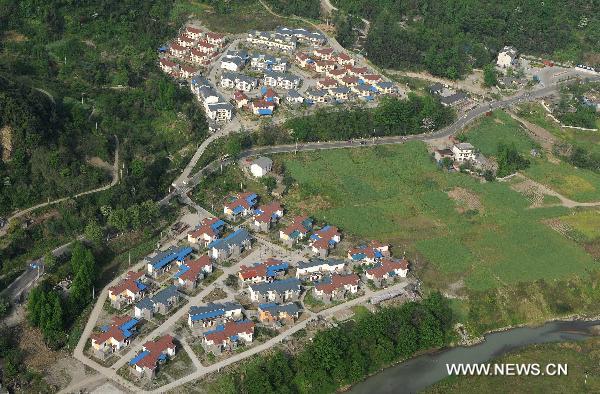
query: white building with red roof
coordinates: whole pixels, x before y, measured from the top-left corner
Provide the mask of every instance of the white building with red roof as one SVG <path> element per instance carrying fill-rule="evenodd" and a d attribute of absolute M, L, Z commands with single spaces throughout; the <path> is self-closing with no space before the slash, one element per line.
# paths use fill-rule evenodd
<path fill-rule="evenodd" d="M 237 322 L 235 321 L 230 321 L 218 326 L 214 329 L 206 332 L 203 335 L 202 345 L 206 352 L 210 352 L 216 355 L 220 355 L 222 352 L 235 349 L 239 341 L 250 343 L 253 341 L 254 327 L 255 327 L 254 322 L 247 320 Z"/>
<path fill-rule="evenodd" d="M 94 334 L 90 337 L 92 348 L 95 356 L 102 359 L 111 354 L 119 351 L 129 345 L 132 338 L 135 334 L 139 320 L 126 316 L 115 316 L 111 324 L 100 327 L 100 333 Z"/>
<path fill-rule="evenodd" d="M 146 294 L 147 286 L 142 281 L 145 276 L 144 272 L 129 271 L 126 275 L 124 279 L 114 286 L 108 289 L 108 294 L 111 304 L 114 308 L 119 309 L 124 305 L 128 305 L 138 301 Z"/>
<path fill-rule="evenodd" d="M 404 257 L 400 260 L 389 258 L 384 258 L 372 268 L 366 270 L 364 276 L 366 280 L 371 280 L 379 287 L 397 278 L 404 278 L 407 276 L 409 269 L 409 261 Z"/>
<path fill-rule="evenodd" d="M 225 40 L 225 35 L 213 32 L 207 32 L 205 36 L 206 41 L 210 44 L 217 46 L 221 46 L 224 44 Z"/>
<path fill-rule="evenodd" d="M 314 293 L 315 297 L 327 303 L 334 301 L 344 300 L 347 295 L 356 294 L 359 289 L 360 279 L 358 275 L 354 274 L 348 274 L 344 275 L 340 274 L 333 274 L 314 285 Z"/>
<path fill-rule="evenodd" d="M 210 62 L 211 57 L 210 53 L 204 52 L 202 51 L 198 48 L 192 48 L 190 51 L 190 60 L 195 63 L 199 64 L 203 64 L 208 62 L 209 60 Z"/>
<path fill-rule="evenodd" d="M 291 224 L 284 229 L 280 231 L 280 239 L 289 246 L 290 246 L 305 238 L 312 229 L 312 220 L 307 216 L 296 216 L 293 220 Z"/>
<path fill-rule="evenodd" d="M 189 243 L 195 244 L 199 244 L 203 246 L 207 246 L 211 242 L 217 239 L 222 235 L 225 224 L 224 221 L 214 217 L 210 217 L 202 220 L 198 226 L 193 230 L 188 233 L 187 238 Z"/>
<path fill-rule="evenodd" d="M 274 201 L 268 204 L 259 206 L 255 211 L 253 217 L 252 226 L 255 230 L 264 232 L 268 232 L 274 224 L 276 224 L 283 215 L 284 213 L 282 206 L 279 202 Z"/>
<path fill-rule="evenodd" d="M 187 56 L 188 50 L 189 49 L 185 47 L 176 43 L 174 43 L 170 46 L 169 50 L 171 55 L 178 58 L 183 59 Z"/>
<path fill-rule="evenodd" d="M 187 26 L 185 32 L 186 36 L 194 40 L 198 40 L 203 37 L 203 33 L 201 29 L 195 28 L 191 26 Z"/>
<path fill-rule="evenodd" d="M 249 100 L 247 95 L 243 92 L 237 89 L 234 93 L 233 98 L 236 104 L 237 108 L 242 108 L 248 105 Z"/>
<path fill-rule="evenodd" d="M 238 273 L 238 277 L 243 284 L 250 283 L 258 283 L 276 279 L 277 278 L 282 276 L 289 269 L 289 264 L 280 260 L 270 258 L 261 263 L 257 263 L 251 266 L 242 265 Z"/>
<path fill-rule="evenodd" d="M 192 39 L 186 35 L 182 35 L 177 37 L 177 43 L 182 46 L 188 48 L 190 48 L 194 46 L 196 42 L 194 41 L 196 40 Z"/>
<path fill-rule="evenodd" d="M 348 251 L 348 258 L 356 262 L 359 262 L 363 264 L 374 264 L 382 259 L 390 256 L 389 245 L 380 242 L 375 240 L 371 240 L 368 244 L 363 244 L 353 248 Z"/>
<path fill-rule="evenodd" d="M 315 71 L 319 73 L 324 73 L 335 68 L 335 64 L 333 61 L 327 60 L 318 60 L 316 61 L 315 62 Z"/>
<path fill-rule="evenodd" d="M 335 61 L 339 64 L 343 66 L 350 65 L 350 66 L 354 66 L 355 65 L 355 61 L 351 56 L 344 52 L 341 52 L 335 56 Z"/>
<path fill-rule="evenodd" d="M 326 48 L 317 48 L 313 51 L 313 55 L 317 58 L 323 60 L 331 60 L 333 56 L 334 52 L 334 49 L 330 47 Z"/>
<path fill-rule="evenodd" d="M 141 378 L 153 379 L 156 375 L 159 365 L 165 363 L 169 358 L 174 356 L 176 352 L 176 346 L 173 341 L 174 338 L 170 335 L 165 335 L 153 341 L 149 341 L 144 344 L 140 353 L 139 353 L 128 363 L 135 375 Z"/>
<path fill-rule="evenodd" d="M 206 41 L 200 41 L 198 42 L 197 47 L 200 52 L 208 54 L 212 54 L 218 51 L 218 48 L 214 45 Z"/>
<path fill-rule="evenodd" d="M 159 63 L 160 67 L 163 72 L 170 74 L 174 72 L 178 72 L 179 70 L 179 65 L 176 63 L 166 58 L 160 58 Z"/>
<path fill-rule="evenodd" d="M 335 80 L 331 78 L 325 78 L 325 79 L 317 81 L 316 85 L 318 89 L 323 89 L 327 90 L 338 86 L 338 82 Z"/>
<path fill-rule="evenodd" d="M 335 247 L 339 243 L 341 239 L 341 235 L 336 226 L 327 225 L 314 233 L 310 238 L 310 242 L 309 244 L 313 252 L 321 257 L 327 257 L 330 249 Z"/>
<path fill-rule="evenodd" d="M 180 73 L 183 78 L 188 79 L 192 78 L 198 71 L 198 69 L 194 67 L 187 65 L 183 65 L 182 64 Z"/>
<path fill-rule="evenodd" d="M 196 259 L 187 259 L 181 262 L 178 262 L 179 269 L 173 276 L 175 286 L 183 287 L 189 290 L 196 288 L 199 281 L 208 275 L 213 272 L 213 263 L 208 255 L 203 255 Z"/>
<path fill-rule="evenodd" d="M 224 205 L 224 214 L 231 219 L 236 219 L 240 217 L 245 217 L 251 215 L 256 207 L 257 206 L 258 198 L 257 194 L 250 192 L 242 193 L 237 195 L 229 196 L 226 203 Z"/>

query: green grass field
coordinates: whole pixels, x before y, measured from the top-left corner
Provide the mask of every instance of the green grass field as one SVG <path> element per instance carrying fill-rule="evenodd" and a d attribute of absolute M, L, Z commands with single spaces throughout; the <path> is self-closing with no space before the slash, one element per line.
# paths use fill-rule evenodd
<path fill-rule="evenodd" d="M 538 148 L 538 144 L 530 138 L 526 131 L 522 126 L 503 111 L 496 111 L 490 116 L 486 116 L 464 134 L 469 142 L 473 144 L 484 156 L 495 156 L 497 152 L 497 148 L 500 143 L 510 144 L 514 144 L 518 151 L 528 155 L 532 148 Z"/>
<path fill-rule="evenodd" d="M 561 207 L 528 209 L 529 201 L 505 183 L 482 183 L 464 174 L 450 174 L 439 170 L 430 158 L 423 143 L 413 142 L 404 145 L 329 151 L 279 156 L 299 185 L 283 200 L 290 212 L 306 212 L 321 221 L 337 225 L 348 235 L 358 239 L 375 238 L 392 244 L 396 255 L 406 251 L 419 258 L 421 267 L 428 267 L 422 275 L 424 280 L 435 287 L 441 287 L 462 278 L 470 289 L 484 289 L 520 281 L 532 281 L 539 278 L 552 279 L 582 273 L 593 264 L 593 260 L 580 246 L 541 223 L 542 219 L 564 216 L 568 211 Z M 457 191 L 461 192 L 452 200 L 446 192 Z"/>
<path fill-rule="evenodd" d="M 559 219 L 566 224 L 579 234 L 584 237 L 585 241 L 590 242 L 600 240 L 600 211 L 591 209 L 589 210 L 581 210 L 573 212 L 569 215 L 564 216 Z"/>
<path fill-rule="evenodd" d="M 582 342 L 570 343 L 556 343 L 530 346 L 524 349 L 510 353 L 492 362 L 499 363 L 515 363 L 524 364 L 539 363 L 542 369 L 549 363 L 568 364 L 568 374 L 560 376 L 488 376 L 450 377 L 427 389 L 426 393 L 544 393 L 587 393 L 600 392 L 600 353 L 598 349 L 600 345 L 600 339 L 593 338 Z M 587 383 L 585 376 L 587 372 Z"/>

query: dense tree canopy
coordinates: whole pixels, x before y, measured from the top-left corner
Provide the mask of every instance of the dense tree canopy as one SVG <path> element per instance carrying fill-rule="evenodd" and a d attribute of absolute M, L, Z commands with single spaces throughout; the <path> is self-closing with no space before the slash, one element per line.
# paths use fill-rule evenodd
<path fill-rule="evenodd" d="M 338 0 L 334 3 L 344 12 L 364 17 L 372 22 L 365 46 L 367 56 L 380 66 L 394 68 L 403 67 L 424 68 L 436 75 L 457 78 L 468 72 L 471 67 L 481 67 L 491 61 L 503 46 L 511 44 L 523 52 L 565 60 L 593 61 L 593 53 L 600 51 L 600 20 L 597 3 L 583 0 L 570 1 L 566 7 L 564 1 L 554 0 L 512 0 L 499 2 L 490 0 L 425 0 L 416 2 L 387 0 Z"/>

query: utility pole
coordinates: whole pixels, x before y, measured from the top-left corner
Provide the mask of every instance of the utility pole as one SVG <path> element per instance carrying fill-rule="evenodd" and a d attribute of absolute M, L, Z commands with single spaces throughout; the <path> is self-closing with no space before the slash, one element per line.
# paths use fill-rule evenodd
<path fill-rule="evenodd" d="M 128 257 L 128 265 L 130 268 L 131 264 L 131 253 L 129 250 Z"/>

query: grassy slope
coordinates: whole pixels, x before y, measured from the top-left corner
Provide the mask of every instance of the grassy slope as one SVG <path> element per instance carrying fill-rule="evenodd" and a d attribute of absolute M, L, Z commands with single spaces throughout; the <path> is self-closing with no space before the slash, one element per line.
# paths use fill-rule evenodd
<path fill-rule="evenodd" d="M 396 254 L 406 250 L 418 253 L 434 266 L 425 276 L 435 287 L 463 277 L 470 288 L 479 289 L 493 287 L 501 283 L 513 283 L 541 278 L 552 279 L 579 273 L 590 267 L 593 261 L 579 246 L 540 223 L 541 219 L 563 215 L 567 212 L 561 208 L 529 210 L 527 200 L 504 183 L 481 184 L 466 175 L 445 173 L 438 170 L 428 156 L 424 144 L 416 142 L 407 145 L 321 152 L 285 156 L 283 160 L 292 175 L 299 183 L 301 191 L 295 190 L 284 201 L 291 210 L 310 213 L 320 220 L 339 225 L 346 234 L 352 234 L 360 238 L 374 238 L 394 244 Z M 481 209 L 458 213 L 456 204 L 445 192 L 457 187 L 463 188 L 480 201 Z M 561 264 L 568 260 L 570 265 Z"/>
<path fill-rule="evenodd" d="M 505 113 L 496 110 L 492 116 L 484 118 L 465 134 L 466 138 L 486 156 L 495 156 L 498 144 L 502 142 L 515 145 L 519 151 L 531 161 L 531 166 L 523 172 L 533 179 L 576 201 L 584 202 L 595 201 L 600 201 L 600 174 L 584 169 L 577 168 L 563 161 L 558 164 L 549 162 L 546 158 L 533 158 L 529 155 L 530 149 L 538 146 L 529 136 L 521 125 Z M 578 134 L 571 131 L 563 131 L 532 110 L 527 119 L 544 127 L 564 141 L 572 141 L 579 140 Z M 594 142 L 593 136 L 587 135 L 587 142 Z"/>
<path fill-rule="evenodd" d="M 600 353 L 598 349 L 600 345 L 600 339 L 594 338 L 578 343 L 564 343 L 537 345 L 531 346 L 519 351 L 513 352 L 493 361 L 500 363 L 539 363 L 543 367 L 549 363 L 566 363 L 568 367 L 568 376 L 527 376 L 481 377 L 477 376 L 448 378 L 430 388 L 425 392 L 432 393 L 482 393 L 501 392 L 524 393 L 555 393 L 562 392 L 567 393 L 600 392 Z M 586 371 L 588 375 L 586 385 L 585 380 Z"/>

